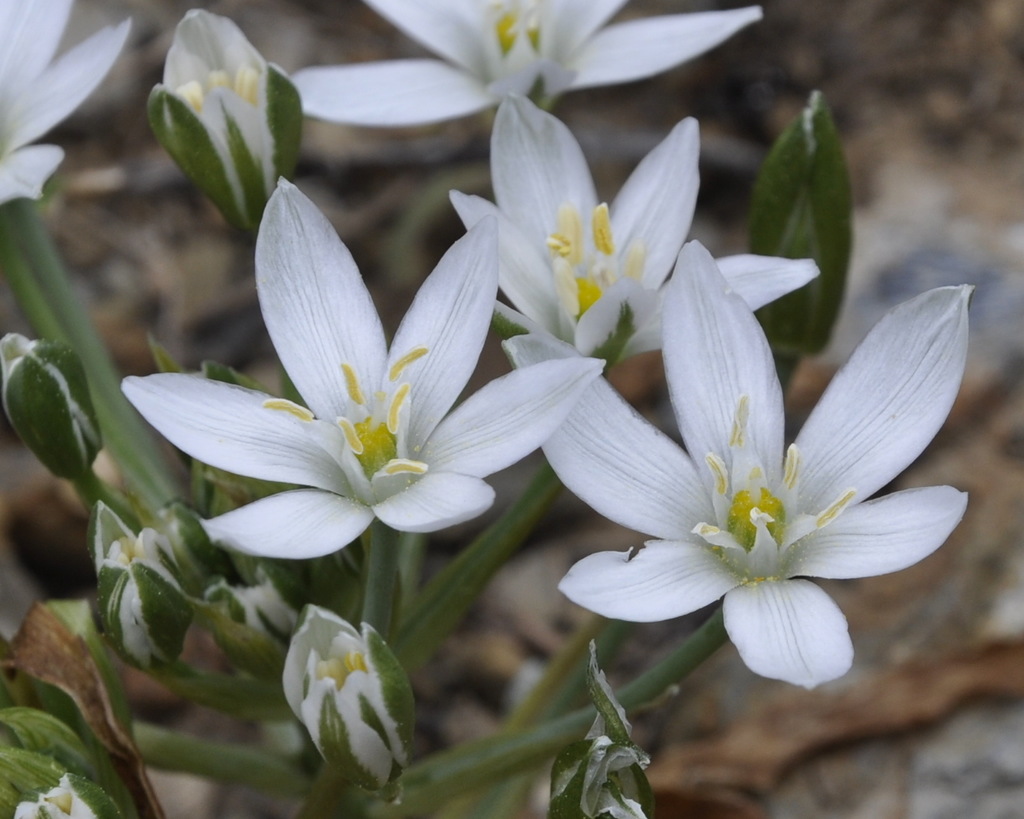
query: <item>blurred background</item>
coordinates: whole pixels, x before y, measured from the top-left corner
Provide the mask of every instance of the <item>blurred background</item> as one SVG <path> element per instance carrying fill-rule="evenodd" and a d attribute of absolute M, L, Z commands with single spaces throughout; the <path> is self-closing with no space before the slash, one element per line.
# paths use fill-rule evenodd
<path fill-rule="evenodd" d="M 655 757 L 649 773 L 659 795 L 659 817 L 1024 818 L 1024 141 L 1024 4 L 1017 0 L 765 0 L 765 19 L 707 55 L 650 81 L 571 94 L 554 111 L 572 128 L 591 161 L 600 193 L 610 199 L 634 165 L 685 115 L 699 118 L 702 136 L 701 191 L 693 234 L 718 255 L 746 250 L 746 210 L 753 178 L 768 146 L 817 88 L 824 93 L 845 144 L 855 199 L 855 244 L 847 299 L 833 343 L 823 356 L 802 363 L 789 394 L 794 430 L 842 359 L 885 309 L 929 287 L 973 282 L 972 349 L 962 396 L 936 442 L 895 485 L 903 487 L 950 483 L 971 493 L 967 518 L 939 553 L 898 575 L 827 585 L 849 618 L 858 656 L 848 677 L 810 693 L 753 676 L 727 646 L 636 728 L 635 739 Z M 160 77 L 174 27 L 192 4 L 175 0 L 77 0 L 67 43 L 131 15 L 131 41 L 106 82 L 79 111 L 46 139 L 67 150 L 46 215 L 82 294 L 125 373 L 151 372 L 147 333 L 190 368 L 212 358 L 274 383 L 276 370 L 255 297 L 251 237 L 228 227 L 158 146 L 145 119 L 146 96 Z M 419 283 L 462 229 L 446 200 L 449 188 L 490 196 L 487 180 L 487 116 L 399 132 L 307 123 L 296 182 L 332 220 L 363 272 L 392 330 Z M 584 614 L 555 592 L 555 583 L 576 559 L 597 549 L 627 549 L 641 538 L 600 520 L 567 496 L 434 662 L 418 673 L 419 753 L 485 734 Z M 68 489 L 36 463 L 6 426 L 0 426 L 0 631 L 9 638 L 33 598 L 88 594 L 94 578 L 84 547 L 86 515 Z M 198 5 L 234 19 L 262 54 L 288 71 L 314 65 L 422 55 L 421 49 L 356 0 L 229 0 Z M 288 805 L 187 777 L 160 775 L 169 817 L 286 817 Z M 238 726 L 183 706 L 144 677 L 127 675 L 139 711 L 191 729 L 239 738 Z M 609 676 L 626 681 L 699 623 L 697 616 L 636 629 Z M 630 400 L 665 428 L 673 424 L 656 355 L 627 362 L 615 379 Z M 632 0 L 619 18 L 738 6 L 706 0 Z M 0 281 L 0 332 L 29 330 Z M 442 565 L 471 531 L 465 527 L 438 540 L 427 567 Z M 497 476 L 499 497 L 510 502 L 530 466 Z M 489 376 L 507 367 L 494 343 L 481 364 Z M 200 640 L 189 651 L 214 652 Z"/>

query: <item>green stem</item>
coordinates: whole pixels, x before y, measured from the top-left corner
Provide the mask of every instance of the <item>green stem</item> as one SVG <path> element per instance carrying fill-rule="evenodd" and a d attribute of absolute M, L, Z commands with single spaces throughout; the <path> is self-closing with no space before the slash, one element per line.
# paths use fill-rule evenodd
<path fill-rule="evenodd" d="M 201 672 L 179 661 L 168 666 L 150 669 L 149 675 L 183 698 L 240 719 L 264 721 L 276 721 L 290 718 L 293 714 L 284 697 L 280 684 L 251 679 L 239 676 Z"/>
<path fill-rule="evenodd" d="M 137 720 L 133 727 L 135 740 L 147 764 L 161 769 L 195 774 L 222 782 L 246 785 L 270 794 L 291 797 L 299 797 L 306 793 L 310 785 L 309 776 L 288 760 L 267 750 L 227 743 L 213 742 L 208 738 L 190 736 Z"/>
<path fill-rule="evenodd" d="M 375 518 L 371 526 L 370 547 L 367 562 L 367 574 L 362 615 L 363 622 L 368 623 L 387 640 L 394 606 L 395 589 L 399 566 L 399 554 L 400 534 Z"/>
<path fill-rule="evenodd" d="M 90 471 L 73 482 L 76 490 L 86 507 L 90 508 L 97 502 L 101 501 L 115 513 L 129 527 L 135 529 L 140 527 L 134 510 L 122 493 L 99 478 Z"/>
<path fill-rule="evenodd" d="M 130 487 L 154 508 L 158 508 L 178 494 L 149 431 L 121 393 L 121 379 L 108 353 L 70 284 L 58 253 L 39 216 L 35 203 L 27 199 L 16 199 L 0 206 L 0 266 L 19 304 L 39 336 L 64 341 L 72 346 L 84 365 L 106 447 L 116 459 Z"/>
<path fill-rule="evenodd" d="M 595 718 L 593 708 L 584 708 L 531 729 L 512 734 L 502 733 L 440 753 L 406 771 L 402 780 L 404 789 L 402 805 L 379 806 L 373 816 L 388 818 L 413 815 L 432 810 L 458 794 L 483 787 L 492 782 L 502 780 L 551 756 L 586 730 Z M 625 708 L 632 709 L 656 700 L 671 686 L 679 682 L 715 652 L 727 640 L 722 612 L 720 608 L 680 646 L 656 666 L 619 691 L 616 696 Z"/>
<path fill-rule="evenodd" d="M 303 804 L 293 819 L 364 819 L 367 815 L 367 800 L 364 794 L 351 786 L 335 767 L 325 763 L 314 781 Z"/>
<path fill-rule="evenodd" d="M 432 579 L 409 607 L 392 647 L 405 668 L 410 671 L 426 661 L 454 628 L 479 595 L 483 588 L 523 542 L 560 493 L 562 486 L 552 469 L 545 463 L 539 470 L 520 499 Z"/>

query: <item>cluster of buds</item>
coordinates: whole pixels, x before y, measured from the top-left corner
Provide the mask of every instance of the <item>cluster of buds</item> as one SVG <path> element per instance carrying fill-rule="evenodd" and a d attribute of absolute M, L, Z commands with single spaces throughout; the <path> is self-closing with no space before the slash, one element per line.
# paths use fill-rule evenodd
<path fill-rule="evenodd" d="M 77 775 L 66 773 L 60 779 L 57 785 L 44 792 L 38 794 L 35 799 L 21 801 L 14 810 L 13 819 L 119 819 L 122 815 L 108 795 L 97 785 L 89 780 Z"/>

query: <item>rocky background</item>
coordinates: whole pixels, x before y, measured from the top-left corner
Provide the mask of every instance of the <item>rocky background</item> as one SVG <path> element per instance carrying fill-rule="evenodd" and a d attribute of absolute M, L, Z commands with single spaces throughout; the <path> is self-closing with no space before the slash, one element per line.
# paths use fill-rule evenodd
<path fill-rule="evenodd" d="M 852 673 L 811 693 L 754 677 L 727 646 L 636 728 L 636 739 L 654 754 L 650 777 L 659 794 L 658 817 L 895 819 L 1024 818 L 1024 80 L 1024 4 L 1017 0 L 764 0 L 765 20 L 702 59 L 649 82 L 570 95 L 558 109 L 585 147 L 603 190 L 612 195 L 634 164 L 683 116 L 698 116 L 702 131 L 702 187 L 694 233 L 718 255 L 745 250 L 745 210 L 754 174 L 767 146 L 816 89 L 824 91 L 846 145 L 856 203 L 856 239 L 847 304 L 829 352 L 801 366 L 789 398 L 797 423 L 854 344 L 884 309 L 930 286 L 974 282 L 972 353 L 962 394 L 943 433 L 896 485 L 953 484 L 971 493 L 967 517 L 944 548 L 914 568 L 893 576 L 827 585 L 849 618 L 858 655 Z M 209 357 L 260 375 L 274 370 L 253 287 L 251 239 L 229 228 L 175 168 L 151 135 L 145 117 L 145 96 L 159 79 L 174 26 L 190 5 L 178 0 L 78 0 L 68 42 L 131 15 L 131 43 L 101 90 L 50 138 L 68 151 L 47 216 L 80 289 L 125 373 L 149 372 L 148 333 L 190 367 Z M 486 193 L 487 121 L 473 118 L 430 128 L 391 132 L 309 123 L 296 181 L 330 217 L 365 272 L 386 320 L 402 315 L 415 287 L 462 228 L 445 202 L 448 188 Z M 596 549 L 628 548 L 640 538 L 598 519 L 568 497 L 482 600 L 458 636 L 417 678 L 421 752 L 493 731 L 510 701 L 584 615 L 553 590 L 573 560 Z M 2 426 L 0 430 L 0 631 L 9 638 L 29 603 L 39 596 L 89 595 L 93 579 L 84 548 L 85 513 Z M 420 49 L 355 0 L 225 0 L 204 6 L 236 20 L 258 49 L 289 72 L 308 65 L 419 55 Z M 157 773 L 170 818 L 288 816 L 289 804 L 188 777 Z M 243 739 L 242 728 L 184 706 L 146 679 L 126 674 L 139 713 L 201 733 Z M 623 680 L 655 659 L 699 621 L 698 615 L 635 629 L 610 677 Z M 670 422 L 658 360 L 647 357 L 619 375 L 619 385 L 646 414 Z M 719 7 L 714 1 L 633 0 L 622 17 Z M 28 330 L 0 281 L 0 332 Z M 508 501 L 529 470 L 498 476 L 499 495 Z M 430 561 L 441 566 L 467 531 L 438 542 Z M 482 365 L 492 372 L 504 366 L 494 346 Z M 213 651 L 200 640 L 188 648 L 198 656 Z M 548 786 L 537 780 L 537 805 Z"/>

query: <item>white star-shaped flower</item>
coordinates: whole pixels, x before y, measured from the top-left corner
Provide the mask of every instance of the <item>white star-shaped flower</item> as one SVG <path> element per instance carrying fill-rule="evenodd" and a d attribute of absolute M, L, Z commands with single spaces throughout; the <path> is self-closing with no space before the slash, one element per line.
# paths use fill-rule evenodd
<path fill-rule="evenodd" d="M 179 448 L 203 462 L 241 475 L 301 485 L 205 522 L 213 538 L 251 554 L 296 558 L 323 555 L 346 546 L 376 518 L 398 531 L 433 531 L 477 516 L 492 504 L 494 492 L 481 478 L 506 467 L 539 446 L 563 420 L 582 391 L 599 374 L 601 363 L 593 360 L 562 361 L 515 371 L 491 382 L 451 410 L 476 365 L 488 328 L 497 287 L 496 237 L 493 223 L 474 229 L 453 246 L 424 283 L 388 348 L 381 323 L 354 261 L 323 215 L 292 185 L 282 180 L 268 203 L 256 246 L 257 283 L 263 315 L 281 362 L 306 405 L 188 374 L 162 374 L 124 380 L 124 393 L 149 422 Z"/>
<path fill-rule="evenodd" d="M 371 7 L 405 33 L 441 58 L 399 60 L 307 68 L 294 75 L 307 115 L 331 121 L 368 126 L 406 126 L 449 120 L 494 106 L 506 93 L 528 94 L 536 90 L 548 99 L 570 90 L 623 83 L 655 75 L 707 51 L 762 16 L 758 6 L 733 10 L 659 16 L 605 25 L 629 0 L 431 0 L 364 0 Z"/>
<path fill-rule="evenodd" d="M 123 47 L 129 30 L 129 21 L 103 29 L 54 60 L 72 5 L 72 0 L 3 0 L 0 4 L 0 203 L 19 198 L 38 198 L 46 181 L 63 158 L 63 149 L 53 145 L 30 145 L 74 111 L 102 81 Z"/>
<path fill-rule="evenodd" d="M 853 653 L 845 619 L 833 600 L 808 578 L 857 578 L 897 571 L 925 558 L 945 540 L 965 512 L 966 494 L 947 486 L 910 489 L 870 499 L 920 454 L 944 421 L 958 390 L 966 360 L 968 286 L 938 288 L 900 305 L 882 319 L 839 372 L 791 446 L 784 450 L 783 402 L 768 343 L 749 308 L 721 276 L 709 254 L 695 242 L 682 250 L 690 275 L 676 278 L 667 287 L 664 356 L 673 407 L 688 454 L 638 415 L 603 380 L 596 383 L 544 450 L 564 484 L 607 518 L 655 537 L 636 553 L 604 552 L 582 559 L 558 586 L 571 600 L 605 616 L 632 621 L 659 621 L 692 612 L 724 596 L 725 627 L 745 663 L 758 674 L 810 687 L 846 673 Z M 531 348 L 552 343 L 543 337 L 525 336 L 510 340 L 522 361 L 550 356 Z"/>
<path fill-rule="evenodd" d="M 496 203 L 454 192 L 451 199 L 467 227 L 492 215 L 499 220 L 500 288 L 519 313 L 502 310 L 514 323 L 532 330 L 540 328 L 573 346 L 584 355 L 595 354 L 612 362 L 660 346 L 661 289 L 670 275 L 689 275 L 677 257 L 691 227 L 699 184 L 698 170 L 699 136 L 696 120 L 684 119 L 640 163 L 610 205 L 599 201 L 585 157 L 568 127 L 524 98 L 512 97 L 500 105 L 492 134 L 492 176 Z M 806 283 L 818 273 L 814 262 L 743 254 L 718 260 L 724 274 L 754 309 Z"/>

